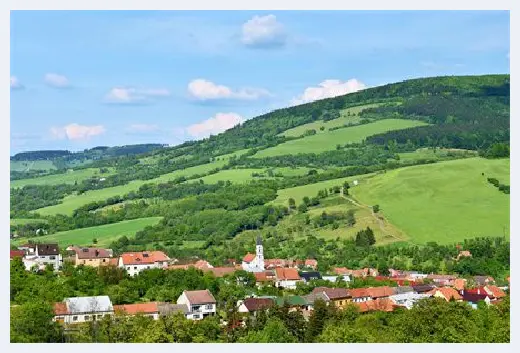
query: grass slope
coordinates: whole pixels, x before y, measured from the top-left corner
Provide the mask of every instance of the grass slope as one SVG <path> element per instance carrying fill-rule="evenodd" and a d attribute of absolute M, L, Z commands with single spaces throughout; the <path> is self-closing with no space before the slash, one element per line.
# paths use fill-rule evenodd
<path fill-rule="evenodd" d="M 224 161 L 215 161 L 215 162 L 175 171 L 171 173 L 165 174 L 153 179 L 147 180 L 136 180 L 124 185 L 95 190 L 91 190 L 81 195 L 71 195 L 64 198 L 62 203 L 55 205 L 41 208 L 34 211 L 42 215 L 52 215 L 59 214 L 72 215 L 73 211 L 79 207 L 90 202 L 104 200 L 108 198 L 120 195 L 121 196 L 129 192 L 138 190 L 143 185 L 149 183 L 164 183 L 168 181 L 173 180 L 178 177 L 183 176 L 189 177 L 189 176 L 197 174 L 202 174 L 216 168 L 221 167 L 227 162 Z"/>
<path fill-rule="evenodd" d="M 10 219 L 10 225 L 14 225 L 12 226 L 18 225 L 22 225 L 34 223 L 47 223 L 48 221 L 44 219 L 28 219 L 17 218 L 13 219 Z"/>
<path fill-rule="evenodd" d="M 58 243 L 60 247 L 65 247 L 69 245 L 78 245 L 83 246 L 92 245 L 92 241 L 95 237 L 98 241 L 97 246 L 104 247 L 109 246 L 111 242 L 123 236 L 133 237 L 137 231 L 141 230 L 147 226 L 152 226 L 158 223 L 162 217 L 150 217 L 124 221 L 112 224 L 60 232 L 54 234 L 32 238 L 24 238 L 18 239 L 12 243 L 19 244 L 24 243 L 30 240 L 41 242 L 54 242 Z"/>
<path fill-rule="evenodd" d="M 10 161 L 10 170 L 13 171 L 19 171 L 40 170 L 52 170 L 56 169 L 52 161 L 48 161 L 44 160 L 45 161 Z"/>
<path fill-rule="evenodd" d="M 245 169 L 235 169 L 223 170 L 211 175 L 201 178 L 205 183 L 210 184 L 215 184 L 219 181 L 226 181 L 228 180 L 233 183 L 244 183 L 251 180 L 274 179 L 267 176 L 267 169 L 243 168 Z M 300 167 L 298 168 L 274 168 L 272 169 L 275 174 L 280 173 L 284 176 L 298 176 L 307 174 L 310 168 Z M 257 173 L 264 175 L 263 177 L 253 177 L 252 174 Z"/>
<path fill-rule="evenodd" d="M 67 172 L 63 174 L 49 175 L 35 178 L 23 179 L 11 181 L 10 188 L 18 188 L 22 187 L 26 185 L 48 185 L 69 184 L 73 184 L 77 181 L 78 183 L 86 179 L 96 176 L 100 178 L 108 176 L 114 174 L 114 168 L 108 168 L 109 172 L 102 174 L 100 173 L 98 168 L 89 168 L 85 169 L 77 170 Z"/>
<path fill-rule="evenodd" d="M 363 141 L 366 137 L 387 131 L 396 130 L 419 126 L 427 125 L 426 123 L 419 121 L 399 119 L 386 119 L 371 123 L 322 133 L 286 142 L 270 148 L 260 151 L 253 156 L 257 158 L 304 153 L 318 153 L 330 150 L 334 150 L 338 144 L 358 143 Z"/>
<path fill-rule="evenodd" d="M 509 212 L 510 196 L 504 194 L 487 182 L 487 177 L 495 177 L 502 183 L 509 184 L 509 159 L 491 160 L 477 158 L 464 159 L 392 170 L 386 173 L 362 180 L 357 187 L 351 189 L 351 194 L 360 201 L 368 205 L 379 204 L 387 220 L 405 232 L 413 243 L 425 243 L 429 241 L 435 241 L 439 243 L 450 243 L 472 237 L 483 236 L 500 236 L 509 234 Z"/>

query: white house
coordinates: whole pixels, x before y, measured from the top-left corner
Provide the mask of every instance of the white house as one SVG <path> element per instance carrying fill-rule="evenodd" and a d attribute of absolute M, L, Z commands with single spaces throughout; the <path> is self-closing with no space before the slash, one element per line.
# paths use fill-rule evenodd
<path fill-rule="evenodd" d="M 258 236 L 256 242 L 256 255 L 248 253 L 243 259 L 242 263 L 242 267 L 245 271 L 250 272 L 263 272 L 265 269 L 265 264 L 264 260 L 262 240 L 260 236 Z"/>
<path fill-rule="evenodd" d="M 55 303 L 54 308 L 55 316 L 53 320 L 59 322 L 68 324 L 79 323 L 98 320 L 107 315 L 114 315 L 114 309 L 108 296 L 97 296 L 95 297 L 78 297 L 66 298 L 63 302 Z"/>
<path fill-rule="evenodd" d="M 158 268 L 166 268 L 170 259 L 168 256 L 161 251 L 152 251 L 146 252 L 133 252 L 123 253 L 119 258 L 118 263 L 118 267 L 126 269 L 127 273 L 131 276 L 134 276 L 138 274 L 142 271 L 147 269 Z"/>
<path fill-rule="evenodd" d="M 351 280 L 349 275 L 341 275 L 337 276 L 331 275 L 326 275 L 322 276 L 322 279 L 333 283 L 336 283 L 338 279 L 339 278 L 346 282 L 350 282 Z"/>
<path fill-rule="evenodd" d="M 412 292 L 408 292 L 406 293 L 396 294 L 389 297 L 392 302 L 397 305 L 400 306 L 410 309 L 414 306 L 417 301 L 426 298 L 430 297 L 432 295 L 424 294 L 420 294 Z"/>
<path fill-rule="evenodd" d="M 212 315 L 216 315 L 216 301 L 215 299 L 209 290 L 197 290 L 193 291 L 184 291 L 178 299 L 176 303 L 188 306 L 188 312 L 185 316 L 189 319 L 195 320 L 199 320 Z"/>
<path fill-rule="evenodd" d="M 292 289 L 296 289 L 297 283 L 300 282 L 305 282 L 301 278 L 297 270 L 293 268 L 275 268 L 275 286 L 281 288 Z"/>
<path fill-rule="evenodd" d="M 62 263 L 62 257 L 59 252 L 59 248 L 57 244 L 27 244 L 18 248 L 24 251 L 25 255 L 23 258 L 23 262 L 27 271 L 35 266 L 39 269 L 44 269 L 48 264 L 52 265 L 56 271 L 61 267 Z"/>

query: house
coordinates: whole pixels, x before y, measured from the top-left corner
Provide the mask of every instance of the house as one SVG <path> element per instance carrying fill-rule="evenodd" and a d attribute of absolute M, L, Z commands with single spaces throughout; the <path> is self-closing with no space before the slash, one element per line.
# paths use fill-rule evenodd
<path fill-rule="evenodd" d="M 307 271 L 305 272 L 299 272 L 299 274 L 301 278 L 306 283 L 310 282 L 312 280 L 317 280 L 322 278 L 319 272 L 315 271 Z"/>
<path fill-rule="evenodd" d="M 214 276 L 219 278 L 228 275 L 232 274 L 236 272 L 236 268 L 232 267 L 213 267 L 211 268 L 203 269 L 204 272 L 210 272 L 214 274 Z"/>
<path fill-rule="evenodd" d="M 60 323 L 71 324 L 98 320 L 107 315 L 114 315 L 114 309 L 108 296 L 97 296 L 95 297 L 78 297 L 66 298 L 63 302 L 55 303 L 54 308 L 55 316 L 53 320 Z"/>
<path fill-rule="evenodd" d="M 357 303 L 368 301 L 373 299 L 372 298 L 369 292 L 366 288 L 354 288 L 356 289 L 351 289 L 350 292 L 352 302 Z"/>
<path fill-rule="evenodd" d="M 393 295 L 396 295 L 410 293 L 416 293 L 416 291 L 410 286 L 400 286 L 392 288 L 393 292 L 392 296 Z"/>
<path fill-rule="evenodd" d="M 476 309 L 477 305 L 480 301 L 484 301 L 487 305 L 490 305 L 491 301 L 491 300 L 490 296 L 486 293 L 485 292 L 481 294 L 477 293 L 468 292 L 463 290 L 460 294 L 461 294 L 462 300 L 469 303 L 470 304 L 472 308 Z"/>
<path fill-rule="evenodd" d="M 184 304 L 176 304 L 160 302 L 157 305 L 159 312 L 159 317 L 164 317 L 172 315 L 180 312 L 181 313 L 186 317 L 188 316 L 189 310 L 188 306 Z"/>
<path fill-rule="evenodd" d="M 52 265 L 56 271 L 61 267 L 62 263 L 62 257 L 59 251 L 58 244 L 28 244 L 18 249 L 26 252 L 23 258 L 23 262 L 27 271 L 35 266 L 39 269 L 43 269 L 48 265 Z"/>
<path fill-rule="evenodd" d="M 314 269 L 315 271 L 317 268 L 318 264 L 317 260 L 313 259 L 306 259 L 304 263 L 304 266 L 310 268 Z"/>
<path fill-rule="evenodd" d="M 200 259 L 198 261 L 181 264 L 177 264 L 171 265 L 166 269 L 173 270 L 179 269 L 186 270 L 190 268 L 195 268 L 201 270 L 208 270 L 214 268 L 210 263 L 204 260 Z"/>
<path fill-rule="evenodd" d="M 242 267 L 244 271 L 251 272 L 261 272 L 265 270 L 265 265 L 264 260 L 262 239 L 259 235 L 256 240 L 256 255 L 248 253 L 242 260 Z"/>
<path fill-rule="evenodd" d="M 421 273 L 417 271 L 402 271 L 402 276 L 408 280 L 413 281 L 420 281 L 426 278 L 429 275 Z"/>
<path fill-rule="evenodd" d="M 304 308 L 305 310 L 309 311 L 314 310 L 314 307 L 316 300 L 322 300 L 327 304 L 325 305 L 330 305 L 331 301 L 331 300 L 324 291 L 318 291 L 316 292 L 312 292 L 309 294 L 302 297 L 305 300 L 306 304 Z"/>
<path fill-rule="evenodd" d="M 357 307 L 358 305 L 359 312 L 363 313 L 368 312 L 375 311 L 392 312 L 396 306 L 393 302 L 393 301 L 388 298 L 381 298 L 379 299 L 362 302 L 356 303 Z"/>
<path fill-rule="evenodd" d="M 414 291 L 415 292 L 419 293 L 419 294 L 428 292 L 434 289 L 435 287 L 436 286 L 426 284 L 423 284 L 419 285 L 413 285 L 412 287 Z"/>
<path fill-rule="evenodd" d="M 247 299 L 237 301 L 238 313 L 252 313 L 256 314 L 257 311 L 261 310 L 265 310 L 274 306 L 277 303 L 271 298 L 245 298 Z"/>
<path fill-rule="evenodd" d="M 483 286 L 494 283 L 494 278 L 489 276 L 474 276 L 473 278 L 475 282 L 478 286 Z"/>
<path fill-rule="evenodd" d="M 414 306 L 417 301 L 426 298 L 430 297 L 430 295 L 428 294 L 420 294 L 413 292 L 407 292 L 403 293 L 398 293 L 391 296 L 388 298 L 397 306 L 406 307 L 404 308 L 410 309 Z"/>
<path fill-rule="evenodd" d="M 276 277 L 274 271 L 268 270 L 261 272 L 255 272 L 254 274 L 256 281 L 256 286 L 259 287 L 271 284 L 274 284 Z"/>
<path fill-rule="evenodd" d="M 506 294 L 503 290 L 496 286 L 492 285 L 485 285 L 483 289 L 491 298 L 493 300 L 501 299 L 506 296 Z"/>
<path fill-rule="evenodd" d="M 466 286 L 467 280 L 462 278 L 458 278 L 454 280 L 450 282 L 449 281 L 449 285 L 459 291 L 463 290 Z"/>
<path fill-rule="evenodd" d="M 177 304 L 182 304 L 188 306 L 188 311 L 187 318 L 194 320 L 199 320 L 212 315 L 216 315 L 216 301 L 211 292 L 207 289 L 205 290 L 183 291 L 183 292 L 177 301 Z"/>
<path fill-rule="evenodd" d="M 432 281 L 437 285 L 442 286 L 447 285 L 452 281 L 456 279 L 457 277 L 453 275 L 447 275 L 429 274 L 431 275 L 427 275 L 426 278 Z"/>
<path fill-rule="evenodd" d="M 275 268 L 275 286 L 278 287 L 290 289 L 296 289 L 297 282 L 304 282 L 299 275 L 297 270 L 293 268 Z"/>
<path fill-rule="evenodd" d="M 327 276 L 322 276 L 322 279 L 330 282 L 335 283 L 339 280 L 342 280 L 346 282 L 350 282 L 350 280 L 351 280 L 349 275 L 341 275 L 337 276 L 333 275 L 325 275 Z"/>
<path fill-rule="evenodd" d="M 322 293 L 322 297 L 324 296 L 329 299 L 325 301 L 330 303 L 339 308 L 344 308 L 350 301 L 352 297 L 350 293 L 347 289 L 343 288 L 338 288 L 316 287 L 310 294 L 315 294 Z"/>
<path fill-rule="evenodd" d="M 383 286 L 379 287 L 373 287 L 365 288 L 367 292 L 371 299 L 375 300 L 376 299 L 383 298 L 387 298 L 392 295 L 394 294 L 394 290 L 392 287 L 386 286 Z"/>
<path fill-rule="evenodd" d="M 89 248 L 85 248 L 74 247 L 70 250 L 74 252 L 74 262 L 75 266 L 84 265 L 93 267 L 106 266 L 110 264 L 110 260 L 112 257 L 113 253 L 111 249 Z"/>
<path fill-rule="evenodd" d="M 425 293 L 437 298 L 441 298 L 447 301 L 460 301 L 462 300 L 462 296 L 454 288 L 448 287 L 439 287 L 441 288 L 436 288 L 430 291 Z"/>
<path fill-rule="evenodd" d="M 15 258 L 23 258 L 25 254 L 26 253 L 22 250 L 10 250 L 10 260 L 13 260 Z"/>
<path fill-rule="evenodd" d="M 470 257 L 472 256 L 470 251 L 466 250 L 463 250 L 458 253 L 460 254 L 458 254 L 456 259 L 457 261 L 461 259 L 460 258 L 466 257 Z"/>
<path fill-rule="evenodd" d="M 134 316 L 139 314 L 145 316 L 153 318 L 155 320 L 159 320 L 159 308 L 157 302 L 151 302 L 147 303 L 128 304 L 122 305 L 114 305 L 114 312 L 130 316 Z"/>
<path fill-rule="evenodd" d="M 374 277 L 379 275 L 377 269 L 369 268 L 365 268 L 357 270 L 353 270 L 345 268 L 346 267 L 342 267 L 340 268 L 333 268 L 333 272 L 338 275 L 348 275 L 352 277 L 359 278 L 363 278 L 369 276 L 370 276 Z"/>
<path fill-rule="evenodd" d="M 143 252 L 133 252 L 123 253 L 119 258 L 118 267 L 126 269 L 127 273 L 131 276 L 134 276 L 138 274 L 142 271 L 147 269 L 158 268 L 166 268 L 170 259 L 168 256 L 161 251 L 145 251 Z"/>

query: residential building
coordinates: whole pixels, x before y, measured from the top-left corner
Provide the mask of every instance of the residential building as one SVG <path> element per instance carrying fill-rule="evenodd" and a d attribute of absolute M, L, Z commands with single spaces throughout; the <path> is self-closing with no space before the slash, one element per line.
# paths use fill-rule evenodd
<path fill-rule="evenodd" d="M 205 271 L 206 270 L 212 269 L 214 268 L 210 263 L 205 260 L 200 260 L 193 262 L 182 264 L 175 264 L 168 266 L 169 271 L 170 270 L 174 270 L 179 269 L 186 270 L 190 268 L 194 268 Z"/>
<path fill-rule="evenodd" d="M 350 282 L 351 280 L 349 275 L 326 275 L 322 276 L 322 279 L 330 282 L 335 283 L 340 279 L 346 282 Z"/>
<path fill-rule="evenodd" d="M 405 294 L 410 293 L 416 293 L 412 286 L 400 286 L 392 288 L 393 292 L 393 295 Z"/>
<path fill-rule="evenodd" d="M 327 304 L 325 305 L 330 305 L 331 301 L 331 300 L 324 291 L 318 291 L 316 292 L 312 292 L 309 294 L 302 297 L 305 300 L 306 304 L 304 308 L 305 310 L 309 311 L 314 310 L 314 306 L 316 301 L 318 300 L 322 300 Z"/>
<path fill-rule="evenodd" d="M 324 297 L 328 298 L 328 302 L 332 303 L 335 306 L 339 308 L 345 308 L 351 300 L 352 297 L 348 289 L 342 288 L 337 288 L 317 287 L 310 293 L 313 294 L 322 293 L 322 298 L 324 294 Z"/>
<path fill-rule="evenodd" d="M 176 314 L 177 313 L 181 313 L 186 317 L 187 317 L 189 313 L 189 309 L 187 305 L 183 304 L 179 304 L 167 303 L 160 302 L 156 305 L 158 306 L 159 314 L 160 317 L 164 317 Z"/>
<path fill-rule="evenodd" d="M 10 250 L 10 260 L 12 260 L 16 258 L 23 258 L 25 254 L 26 253 L 22 250 Z"/>
<path fill-rule="evenodd" d="M 503 290 L 498 287 L 494 285 L 487 285 L 483 287 L 484 291 L 490 296 L 492 300 L 497 300 L 501 299 L 506 296 L 506 294 Z"/>
<path fill-rule="evenodd" d="M 133 252 L 123 253 L 119 258 L 118 267 L 125 269 L 130 276 L 134 276 L 138 274 L 142 271 L 147 269 L 158 268 L 167 268 L 169 260 L 170 260 L 168 256 L 161 251 L 146 251 L 144 252 Z"/>
<path fill-rule="evenodd" d="M 368 294 L 373 300 L 381 298 L 387 298 L 392 295 L 394 294 L 394 290 L 392 287 L 386 286 L 383 286 L 379 287 L 372 287 L 366 288 Z"/>
<path fill-rule="evenodd" d="M 252 272 L 264 272 L 265 268 L 262 239 L 259 235 L 256 240 L 256 255 L 248 253 L 243 259 L 242 263 L 242 267 L 245 271 Z"/>
<path fill-rule="evenodd" d="M 470 251 L 466 250 L 463 250 L 458 253 L 460 254 L 458 254 L 456 259 L 457 261 L 461 259 L 460 258 L 466 257 L 470 257 L 472 256 Z"/>
<path fill-rule="evenodd" d="M 59 251 L 58 244 L 26 244 L 18 249 L 26 252 L 23 258 L 23 262 L 27 271 L 36 266 L 39 269 L 44 269 L 48 265 L 52 265 L 56 271 L 61 267 L 62 263 L 62 257 Z"/>
<path fill-rule="evenodd" d="M 114 309 L 108 296 L 97 296 L 95 297 L 78 297 L 66 298 L 63 302 L 55 303 L 54 308 L 55 316 L 53 320 L 61 323 L 72 324 L 98 320 L 107 315 L 114 315 Z"/>
<path fill-rule="evenodd" d="M 489 276 L 474 276 L 473 278 L 475 282 L 478 286 L 483 286 L 487 285 L 495 283 L 494 282 L 494 278 Z"/>
<path fill-rule="evenodd" d="M 462 296 L 454 288 L 448 287 L 439 287 L 441 288 L 436 288 L 430 291 L 425 293 L 437 298 L 441 298 L 447 301 L 460 301 L 462 300 Z"/>
<path fill-rule="evenodd" d="M 433 281 L 436 285 L 442 286 L 447 285 L 452 281 L 456 279 L 457 277 L 453 275 L 445 275 L 431 274 L 426 276 L 426 278 Z"/>
<path fill-rule="evenodd" d="M 350 293 L 352 302 L 357 303 L 359 303 L 367 301 L 372 300 L 372 299 L 371 295 L 367 289 L 368 288 L 353 288 L 355 289 L 350 289 Z"/>
<path fill-rule="evenodd" d="M 319 272 L 315 271 L 306 271 L 304 272 L 299 272 L 299 274 L 301 278 L 306 283 L 310 282 L 312 280 L 317 280 L 322 278 Z"/>
<path fill-rule="evenodd" d="M 314 269 L 315 271 L 317 268 L 318 264 L 317 260 L 313 259 L 306 259 L 304 263 L 304 266 L 310 268 Z"/>
<path fill-rule="evenodd" d="M 299 275 L 297 269 L 291 268 L 275 268 L 275 286 L 288 289 L 296 289 L 297 282 L 304 282 Z"/>
<path fill-rule="evenodd" d="M 216 300 L 208 289 L 204 290 L 184 291 L 183 292 L 177 301 L 177 304 L 185 304 L 188 308 L 187 319 L 198 320 L 202 319 L 205 317 L 216 314 Z"/>
<path fill-rule="evenodd" d="M 420 285 L 413 285 L 412 287 L 415 292 L 419 293 L 419 294 L 428 292 L 434 289 L 435 287 L 436 286 L 426 284 L 422 284 Z"/>
<path fill-rule="evenodd" d="M 477 304 L 482 301 L 489 305 L 491 304 L 491 300 L 490 296 L 486 293 L 481 294 L 473 293 L 465 291 L 461 291 L 461 296 L 463 301 L 468 302 L 468 304 L 470 304 L 472 308 L 476 309 L 477 308 Z"/>
<path fill-rule="evenodd" d="M 128 304 L 122 305 L 114 305 L 114 312 L 130 316 L 134 316 L 139 314 L 145 316 L 153 318 L 155 320 L 159 320 L 159 308 L 157 302 L 151 302 L 147 303 Z"/>
<path fill-rule="evenodd" d="M 247 299 L 237 301 L 237 306 L 239 313 L 251 313 L 256 314 L 257 311 L 261 310 L 265 310 L 272 307 L 277 303 L 271 298 L 245 298 Z"/>
<path fill-rule="evenodd" d="M 459 291 L 463 290 L 466 286 L 467 282 L 467 280 L 462 278 L 456 278 L 456 279 L 450 282 L 449 281 L 449 285 Z"/>
<path fill-rule="evenodd" d="M 396 306 L 393 302 L 393 301 L 388 298 L 382 298 L 374 300 L 373 300 L 356 303 L 360 312 L 362 313 L 374 311 L 377 311 L 392 312 Z"/>
<path fill-rule="evenodd" d="M 413 292 L 407 292 L 403 293 L 395 294 L 389 297 L 390 300 L 397 306 L 406 307 L 404 308 L 410 309 L 414 306 L 417 301 L 423 299 L 430 297 L 432 295 L 426 294 L 420 294 Z"/>
<path fill-rule="evenodd" d="M 275 283 L 276 277 L 274 271 L 268 270 L 261 272 L 255 272 L 254 274 L 256 281 L 256 286 L 259 287 L 267 285 L 271 285 Z"/>
<path fill-rule="evenodd" d="M 93 267 L 106 266 L 110 264 L 110 260 L 112 257 L 113 253 L 111 249 L 92 248 L 82 247 L 84 248 L 76 247 L 72 247 L 71 251 L 74 253 L 74 262 L 75 266 L 84 265 Z"/>

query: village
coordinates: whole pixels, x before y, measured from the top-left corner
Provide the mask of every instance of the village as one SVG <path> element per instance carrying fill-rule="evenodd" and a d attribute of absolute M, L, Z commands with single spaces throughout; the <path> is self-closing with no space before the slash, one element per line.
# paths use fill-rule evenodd
<path fill-rule="evenodd" d="M 245 317 L 276 306 L 288 306 L 291 311 L 299 310 L 307 320 L 319 299 L 328 305 L 343 309 L 350 305 L 356 306 L 360 313 L 377 311 L 392 312 L 398 308 L 411 309 L 418 300 L 434 297 L 449 301 L 465 302 L 475 309 L 480 302 L 490 306 L 499 303 L 509 290 L 509 286 L 498 287 L 490 276 L 474 276 L 470 278 L 462 278 L 452 274 L 427 274 L 414 271 L 404 271 L 389 269 L 387 276 L 380 275 L 376 268 L 349 269 L 344 267 L 333 267 L 329 273 L 319 273 L 317 260 L 264 259 L 264 251 L 261 237 L 257 237 L 255 253 L 247 253 L 240 262 L 230 259 L 227 267 L 215 267 L 203 259 L 180 264 L 179 260 L 170 258 L 161 251 L 128 252 L 116 257 L 110 249 L 70 246 L 65 249 L 68 256 L 61 255 L 58 244 L 25 244 L 10 252 L 10 259 L 21 258 L 26 271 L 43 270 L 50 265 L 58 272 L 65 262 L 78 266 L 89 266 L 93 267 L 112 266 L 124 269 L 128 275 L 133 277 L 148 269 L 185 270 L 192 268 L 211 273 L 216 277 L 226 278 L 240 270 L 254 274 L 256 289 L 270 286 L 283 290 L 284 296 L 250 295 L 236 302 L 236 311 Z M 209 289 L 184 290 L 175 302 L 149 302 L 119 305 L 113 305 L 109 296 L 82 297 L 71 297 L 54 304 L 54 320 L 67 325 L 98 320 L 105 316 L 119 314 L 148 316 L 155 320 L 178 312 L 190 320 L 200 320 L 217 314 L 218 303 Z M 366 279 L 395 284 L 351 289 L 348 284 L 355 279 Z M 292 293 L 300 285 L 314 285 L 318 280 L 320 285 L 315 286 L 308 295 L 296 295 Z M 461 250 L 458 257 L 471 256 L 468 250 Z"/>

